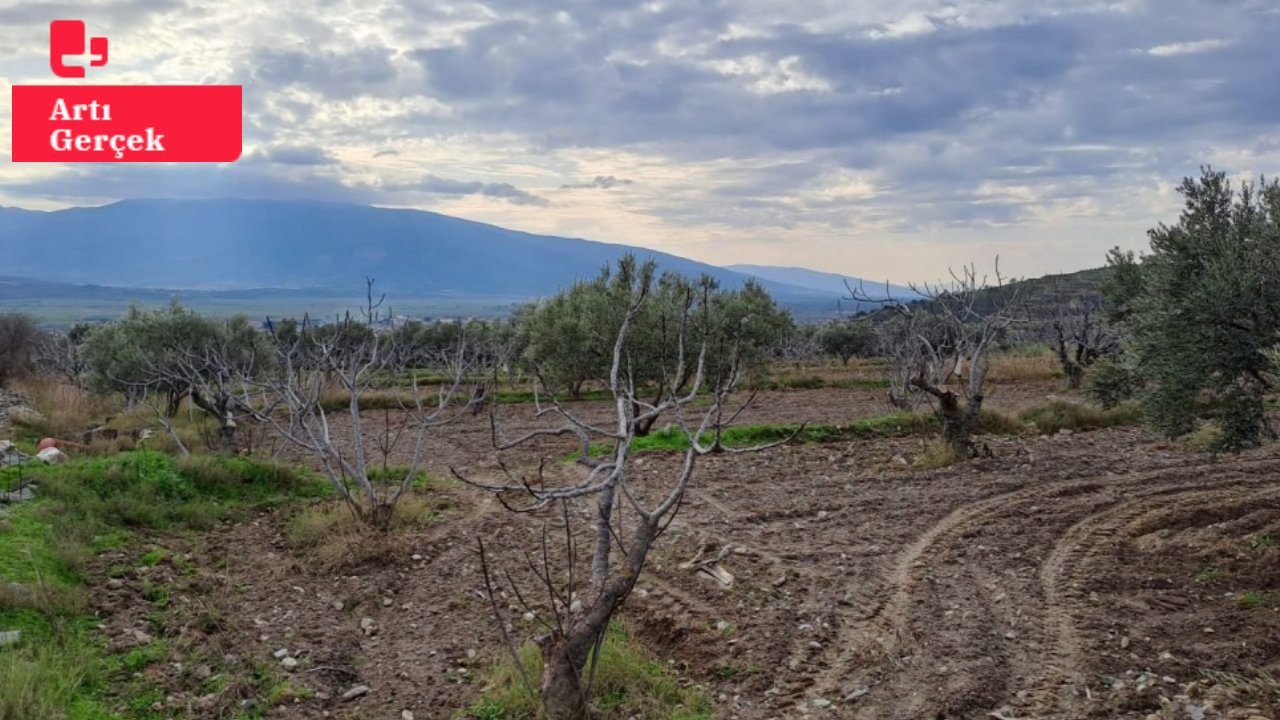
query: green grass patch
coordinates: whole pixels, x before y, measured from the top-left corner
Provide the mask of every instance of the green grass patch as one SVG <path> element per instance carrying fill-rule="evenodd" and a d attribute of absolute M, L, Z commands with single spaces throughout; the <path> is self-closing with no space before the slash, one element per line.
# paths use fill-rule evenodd
<path fill-rule="evenodd" d="M 737 678 L 760 673 L 763 669 L 759 666 L 753 664 L 745 667 L 741 667 L 731 663 L 725 663 L 716 668 L 715 675 L 722 680 L 731 680 Z"/>
<path fill-rule="evenodd" d="M 794 435 L 797 442 L 827 442 L 840 438 L 841 428 L 831 425 L 809 425 L 801 429 L 799 425 L 782 424 L 778 425 L 759 425 L 730 427 L 724 430 L 721 437 L 722 442 L 726 447 L 737 448 L 782 441 Z M 689 449 L 689 439 L 682 429 L 674 427 L 666 427 L 634 439 L 631 446 L 632 452 L 683 451 Z M 592 443 L 591 451 L 592 457 L 605 457 L 613 453 L 613 442 Z M 700 443 L 707 446 L 715 440 L 712 433 L 704 433 L 700 439 Z M 569 454 L 566 459 L 575 461 L 581 453 L 576 451 Z"/>
<path fill-rule="evenodd" d="M 104 681 L 103 664 L 92 659 L 101 652 L 88 632 L 65 633 L 54 642 L 34 642 L 25 640 L 19 645 L 0 650 L 0 718 L 7 720 L 114 720 L 119 716 L 99 706 L 87 697 L 87 690 L 98 688 Z"/>
<path fill-rule="evenodd" d="M 408 467 L 396 466 L 374 466 L 367 469 L 369 480 L 376 485 L 383 486 L 393 486 L 398 487 L 409 473 Z M 440 486 L 440 482 L 428 476 L 425 470 L 419 469 L 413 474 L 409 486 L 414 489 L 422 490 L 433 489 Z"/>
<path fill-rule="evenodd" d="M 813 424 L 802 427 L 793 424 L 733 426 L 722 431 L 722 442 L 728 448 L 740 448 L 786 440 L 798 431 L 793 440 L 805 443 L 822 443 L 871 438 L 906 437 L 938 433 L 942 425 L 939 414 L 929 411 L 903 412 L 860 418 L 843 425 Z M 1032 430 L 1044 434 L 1055 433 L 1065 428 L 1077 431 L 1136 424 L 1142 419 L 1137 405 L 1127 404 L 1109 410 L 1058 400 L 1013 415 L 985 408 L 979 415 L 975 434 L 1017 436 Z M 683 429 L 667 426 L 635 439 L 631 447 L 633 452 L 684 451 L 690 446 Z M 591 450 L 592 457 L 606 457 L 613 452 L 613 443 L 593 443 Z M 699 442 L 705 446 L 713 443 L 712 433 L 703 433 Z M 576 460 L 580 453 L 575 451 L 564 457 L 569 461 Z"/>
<path fill-rule="evenodd" d="M 621 720 L 635 718 L 646 720 L 710 720 L 713 716 L 710 698 L 704 689 L 697 687 L 683 687 L 675 674 L 632 638 L 625 624 L 616 620 L 607 630 L 590 703 L 594 711 L 592 717 L 602 720 Z M 527 687 L 510 658 L 505 656 L 480 676 L 481 696 L 459 716 L 476 720 L 537 720 L 544 717 L 536 689 Z M 535 685 L 541 676 L 541 657 L 539 648 L 530 641 L 521 648 L 521 659 Z"/>
<path fill-rule="evenodd" d="M 162 548 L 156 548 L 142 555 L 139 560 L 142 564 L 148 567 L 153 567 L 161 562 L 168 556 L 168 552 Z"/>
<path fill-rule="evenodd" d="M 940 422 L 935 414 L 922 412 L 900 412 L 858 419 L 850 423 L 846 428 L 851 435 L 859 437 L 900 437 L 932 432 L 940 428 Z"/>
<path fill-rule="evenodd" d="M 60 563 L 54 549 L 54 541 L 52 529 L 38 518 L 30 505 L 17 505 L 0 521 L 0 577 L 9 582 L 25 583 L 45 578 L 65 578 L 65 567 Z"/>
<path fill-rule="evenodd" d="M 1181 437 L 1181 441 L 1188 449 L 1197 452 L 1211 453 L 1220 447 L 1224 434 L 1220 423 L 1214 420 L 1201 420 L 1195 430 Z"/>
<path fill-rule="evenodd" d="M 1265 608 L 1275 608 L 1280 607 L 1280 591 L 1250 591 L 1241 594 L 1238 600 L 1239 606 L 1244 609 Z"/>
<path fill-rule="evenodd" d="M 162 641 L 153 641 L 153 642 L 133 648 L 122 654 L 118 658 L 118 663 L 123 669 L 133 672 L 138 672 L 153 664 L 163 661 L 168 656 L 168 645 Z"/>
<path fill-rule="evenodd" d="M 160 641 L 108 657 L 96 632 L 97 619 L 88 613 L 82 570 L 85 563 L 101 550 L 122 545 L 135 530 L 203 529 L 240 512 L 270 506 L 291 498 L 326 496 L 332 491 L 316 478 L 276 465 L 241 458 L 197 457 L 178 459 L 153 451 L 135 451 L 114 456 L 77 460 L 54 466 L 35 465 L 22 470 L 39 485 L 35 501 L 9 508 L 0 522 L 0 630 L 20 630 L 20 642 L 0 649 L 0 720 L 110 720 L 164 716 L 150 712 L 157 690 L 152 684 L 133 681 L 134 674 L 168 657 L 168 647 Z M 158 611 L 170 605 L 168 586 L 144 584 L 143 595 Z M 157 548 L 143 555 L 139 562 L 147 566 L 174 560 L 166 550 Z M 124 716 L 110 709 L 121 705 L 131 709 Z M 10 469 L 0 481 L 11 481 L 16 470 Z"/>
<path fill-rule="evenodd" d="M 942 427 L 936 414 L 928 412 L 901 412 L 859 419 L 845 425 L 815 424 L 801 426 L 794 424 L 767 424 L 726 427 L 721 436 L 723 444 L 730 448 L 740 448 L 783 441 L 794 436 L 794 441 L 804 443 L 824 443 L 876 437 L 904 437 L 936 432 Z M 633 452 L 683 451 L 689 448 L 688 436 L 680 428 L 669 426 L 634 439 L 631 447 Z M 1024 425 L 999 413 L 984 411 L 980 420 L 980 431 L 998 434 L 1015 434 L 1026 429 Z M 613 452 L 613 443 L 593 443 L 591 450 L 592 457 L 605 457 Z M 699 440 L 702 445 L 710 445 L 714 439 L 712 433 L 704 433 Z M 572 452 L 566 456 L 566 460 L 577 460 L 579 452 Z"/>

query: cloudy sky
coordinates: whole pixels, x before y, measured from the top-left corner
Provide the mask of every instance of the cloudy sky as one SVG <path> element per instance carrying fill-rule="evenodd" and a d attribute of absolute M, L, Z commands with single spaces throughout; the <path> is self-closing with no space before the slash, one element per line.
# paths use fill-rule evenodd
<path fill-rule="evenodd" d="M 0 1 L 0 85 L 56 82 L 47 67 L 47 23 L 54 18 L 84 18 L 92 34 L 110 37 L 109 67 L 89 71 L 95 83 L 239 83 L 246 88 L 245 156 L 230 165 L 17 165 L 9 162 L 9 90 L 0 87 L 0 204 L 42 208 L 97 204 L 127 197 L 251 197 L 328 199 L 433 210 L 520 229 L 641 245 L 713 262 L 793 265 L 897 281 L 928 279 L 957 264 L 1001 257 L 1002 270 L 1023 276 L 1097 266 L 1110 246 L 1142 247 L 1146 227 L 1177 216 L 1176 182 L 1206 163 L 1240 176 L 1280 173 L 1280 4 L 1273 0 L 497 0 L 357 0 L 30 2 Z"/>

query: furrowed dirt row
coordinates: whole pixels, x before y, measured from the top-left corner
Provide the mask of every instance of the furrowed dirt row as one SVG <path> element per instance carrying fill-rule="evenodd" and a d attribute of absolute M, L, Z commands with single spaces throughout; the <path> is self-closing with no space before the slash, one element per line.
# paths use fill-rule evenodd
<path fill-rule="evenodd" d="M 799 715 L 824 712 L 843 717 L 965 717 L 982 710 L 1010 717 L 1079 717 L 1078 703 L 1087 699 L 1086 670 L 1077 659 L 1083 651 L 1072 620 L 1081 601 L 1077 577 L 1087 571 L 1097 550 L 1124 540 L 1133 526 L 1205 507 L 1234 508 L 1246 513 L 1258 503 L 1275 503 L 1280 493 L 1273 480 L 1280 475 L 1280 459 L 1218 463 L 1191 462 L 1150 471 L 1053 482 L 1006 492 L 960 506 L 916 536 L 890 563 L 876 563 L 875 578 L 851 589 L 822 579 L 813 560 L 823 553 L 793 550 L 785 543 L 769 543 L 770 552 L 747 550 L 773 573 L 785 572 L 789 560 L 799 566 L 793 582 L 819 585 L 794 611 L 797 617 L 828 613 L 826 625 L 790 647 L 762 704 L 775 712 Z M 781 537 L 787 523 L 815 515 L 806 508 L 792 508 L 725 523 L 756 530 L 747 535 Z M 707 507 L 723 517 L 733 511 L 718 500 Z M 732 532 L 714 536 L 719 543 L 731 543 Z"/>

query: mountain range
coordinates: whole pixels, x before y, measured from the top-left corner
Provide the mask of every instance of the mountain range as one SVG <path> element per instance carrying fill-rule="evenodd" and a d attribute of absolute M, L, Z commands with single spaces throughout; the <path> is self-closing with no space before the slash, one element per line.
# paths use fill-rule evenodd
<path fill-rule="evenodd" d="M 755 276 L 783 305 L 828 314 L 853 310 L 840 276 L 798 269 L 751 266 L 719 267 L 643 248 L 522 232 L 431 212 L 326 202 L 245 200 L 126 200 L 103 206 L 48 211 L 0 208 L 0 275 L 8 278 L 8 293 L 0 289 L 0 302 L 12 301 L 17 292 L 34 292 L 51 297 L 77 286 L 94 298 L 121 296 L 121 289 L 149 289 L 166 294 L 178 290 L 221 298 L 295 293 L 311 297 L 355 297 L 364 291 L 364 277 L 376 277 L 379 289 L 396 298 L 501 298 L 508 301 L 546 296 L 580 279 L 589 278 L 627 252 L 655 260 L 661 268 L 694 277 L 706 272 L 731 289 Z M 138 300 L 149 301 L 155 293 L 138 290 Z M 19 285 L 17 278 L 41 281 Z"/>

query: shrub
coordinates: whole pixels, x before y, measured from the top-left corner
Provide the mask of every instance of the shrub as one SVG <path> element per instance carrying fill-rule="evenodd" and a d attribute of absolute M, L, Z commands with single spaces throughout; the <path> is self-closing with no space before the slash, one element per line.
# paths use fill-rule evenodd
<path fill-rule="evenodd" d="M 1222 428 L 1214 421 L 1203 421 L 1196 430 L 1182 437 L 1182 441 L 1189 449 L 1199 452 L 1214 452 L 1222 442 L 1223 434 Z"/>
<path fill-rule="evenodd" d="M 995 435 L 1016 435 L 1026 431 L 1027 427 L 1024 421 L 1001 412 L 984 408 L 979 415 L 976 427 L 977 433 Z"/>
<path fill-rule="evenodd" d="M 286 536 L 292 546 L 303 548 L 317 544 L 329 536 L 356 533 L 364 533 L 367 529 L 341 501 L 333 500 L 311 505 L 301 510 L 289 520 Z M 441 512 L 449 507 L 449 503 L 442 498 L 430 499 L 421 494 L 409 492 L 403 498 L 392 520 L 391 530 L 408 530 L 423 529 L 434 523 Z"/>
<path fill-rule="evenodd" d="M 1018 416 L 1021 421 L 1034 425 L 1037 431 L 1043 434 L 1054 434 L 1064 429 L 1073 431 L 1086 430 L 1137 424 L 1142 420 L 1141 409 L 1135 403 L 1129 403 L 1113 408 L 1105 410 L 1082 404 L 1061 400 L 1056 400 L 1024 411 Z"/>

